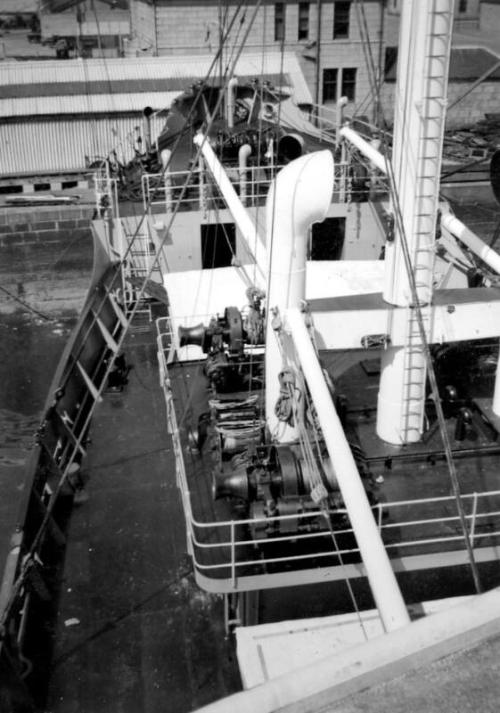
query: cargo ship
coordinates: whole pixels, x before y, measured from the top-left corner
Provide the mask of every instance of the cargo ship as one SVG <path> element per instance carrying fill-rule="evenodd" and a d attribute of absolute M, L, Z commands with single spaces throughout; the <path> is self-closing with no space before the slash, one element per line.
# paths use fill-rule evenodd
<path fill-rule="evenodd" d="M 408 582 L 441 580 L 440 597 L 455 595 L 459 578 L 469 578 L 471 591 L 482 591 L 484 570 L 498 559 L 500 499 L 498 478 L 500 395 L 497 381 L 500 293 L 497 285 L 500 257 L 452 214 L 439 195 L 452 6 L 449 0 L 404 3 L 400 46 L 409 50 L 399 63 L 393 149 L 362 136 L 352 121 L 321 130 L 276 89 L 256 82 L 241 87 L 231 70 L 219 87 L 201 85 L 179 98 L 156 145 L 157 174 L 146 155 L 139 170 L 145 211 L 139 216 L 121 216 L 119 193 L 126 175 L 107 160 L 96 175 L 95 253 L 93 278 L 86 304 L 58 367 L 28 469 L 28 487 L 8 553 L 0 597 L 2 693 L 11 710 L 36 710 L 47 678 L 51 711 L 119 704 L 136 711 L 148 698 L 149 711 L 163 709 L 158 689 L 177 700 L 172 709 L 190 709 L 168 689 L 167 658 L 175 668 L 175 652 L 158 654 L 176 621 L 167 612 L 174 592 L 198 610 L 198 635 L 186 636 L 211 680 L 191 689 L 191 705 L 201 705 L 237 688 L 226 635 L 295 610 L 295 619 L 339 611 L 345 598 L 362 628 L 362 610 L 375 606 L 381 631 L 388 633 L 410 626 Z M 81 641 L 72 638 L 83 618 L 95 622 Z M 330 600 L 313 609 L 314 593 L 327 587 Z M 48 624 L 57 614 L 59 643 Z M 173 503 L 183 514 L 183 532 L 172 510 Z M 119 629 L 123 620 L 131 624 L 134 638 Z M 128 587 L 137 605 L 126 604 Z M 220 622 L 211 622 L 216 603 Z M 217 643 L 207 641 L 217 629 Z M 180 555 L 174 567 L 171 550 Z"/>

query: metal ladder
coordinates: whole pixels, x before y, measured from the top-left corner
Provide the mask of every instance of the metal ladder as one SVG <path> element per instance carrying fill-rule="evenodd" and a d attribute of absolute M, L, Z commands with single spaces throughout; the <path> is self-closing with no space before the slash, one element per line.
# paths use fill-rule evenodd
<path fill-rule="evenodd" d="M 425 59 L 426 86 L 427 90 L 420 107 L 422 127 L 417 158 L 418 169 L 413 234 L 417 238 L 416 247 L 412 256 L 416 293 L 412 298 L 412 304 L 408 308 L 405 350 L 405 374 L 404 391 L 407 404 L 406 425 L 408 430 L 421 429 L 424 417 L 426 374 L 426 351 L 421 332 L 423 328 L 425 339 L 429 338 L 432 314 L 433 270 L 431 265 L 434 248 L 442 150 L 442 142 L 446 113 L 446 92 L 449 55 L 450 29 L 454 17 L 449 0 L 435 0 L 434 9 L 430 16 L 430 24 Z"/>
<path fill-rule="evenodd" d="M 152 321 L 151 303 L 141 286 L 148 279 L 162 284 L 162 275 L 159 263 L 156 259 L 156 249 L 150 233 L 149 222 L 145 219 L 139 229 L 130 225 L 126 218 L 120 218 L 119 227 L 122 243 L 122 255 L 124 259 L 122 265 L 122 287 L 125 300 L 125 311 L 127 316 L 131 314 L 133 310 L 138 322 L 144 321 L 148 323 Z"/>

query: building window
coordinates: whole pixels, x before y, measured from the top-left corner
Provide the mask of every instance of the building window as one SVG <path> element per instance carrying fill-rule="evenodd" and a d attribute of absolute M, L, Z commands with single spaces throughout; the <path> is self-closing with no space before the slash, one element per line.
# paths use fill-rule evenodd
<path fill-rule="evenodd" d="M 309 10 L 310 2 L 299 2 L 298 11 L 298 40 L 307 40 L 309 37 Z"/>
<path fill-rule="evenodd" d="M 396 73 L 397 60 L 398 56 L 398 47 L 389 47 L 389 46 L 385 48 L 385 53 L 384 76 L 386 77 L 390 74 L 391 78 L 395 77 Z"/>
<path fill-rule="evenodd" d="M 341 95 L 347 97 L 348 100 L 354 102 L 355 100 L 356 80 L 357 68 L 344 68 L 342 71 L 342 90 Z"/>
<path fill-rule="evenodd" d="M 344 96 L 350 101 L 355 101 L 357 68 L 332 69 L 323 69 L 323 103 L 330 102 L 336 102 L 338 98 L 337 95 L 337 84 L 340 82 L 341 91 L 340 96 Z"/>
<path fill-rule="evenodd" d="M 328 102 L 336 102 L 337 98 L 337 79 L 338 69 L 323 69 L 323 103 Z"/>
<path fill-rule="evenodd" d="M 458 8 L 458 12 L 461 13 L 466 13 L 467 11 L 467 0 L 459 0 Z"/>
<path fill-rule="evenodd" d="M 285 12 L 286 10 L 284 2 L 275 3 L 275 16 L 274 33 L 274 37 L 275 41 L 283 41 L 285 38 Z"/>
<path fill-rule="evenodd" d="M 220 224 L 211 224 L 201 225 L 202 269 L 208 269 L 231 266 L 236 249 L 235 225 L 232 223 L 222 223 Z"/>
<path fill-rule="evenodd" d="M 333 35 L 333 39 L 337 39 L 348 38 L 349 34 L 349 26 L 351 2 L 334 2 L 334 16 Z"/>

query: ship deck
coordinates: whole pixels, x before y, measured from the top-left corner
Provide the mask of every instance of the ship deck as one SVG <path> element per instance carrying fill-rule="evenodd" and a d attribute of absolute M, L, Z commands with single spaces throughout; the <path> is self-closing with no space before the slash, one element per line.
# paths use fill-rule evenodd
<path fill-rule="evenodd" d="M 74 509 L 70 525 L 59 610 L 47 708 L 54 713 L 94 713 L 110 709 L 127 713 L 169 711 L 188 711 L 233 692 L 240 686 L 235 656 L 225 635 L 221 599 L 207 596 L 196 587 L 186 549 L 185 525 L 177 487 L 171 440 L 166 430 L 165 406 L 158 378 L 154 324 L 150 333 L 132 330 L 126 340 L 127 361 L 133 366 L 124 392 L 107 392 L 94 417 L 84 471 L 88 500 Z"/>
<path fill-rule="evenodd" d="M 334 543 L 327 526 L 315 531 L 271 532 L 259 524 L 255 525 L 238 498 L 224 497 L 214 500 L 212 494 L 214 459 L 209 447 L 197 448 L 195 444 L 200 417 L 209 410 L 208 400 L 212 395 L 200 361 L 169 364 L 168 373 L 173 405 L 177 416 L 177 434 L 185 472 L 179 475 L 184 508 L 187 513 L 197 581 L 206 591 L 230 593 L 279 588 L 364 577 L 365 572 L 349 525 L 340 524 Z M 365 360 L 357 361 L 336 383 L 337 393 L 347 398 L 348 438 L 359 447 L 365 467 L 366 483 L 376 505 L 373 509 L 394 567 L 398 574 L 467 565 L 467 553 L 439 430 L 434 424 L 421 442 L 403 447 L 395 447 L 382 442 L 375 434 L 376 402 L 379 374 L 377 361 L 366 355 Z M 492 377 L 490 372 L 473 403 L 477 409 L 477 428 L 467 426 L 463 434 L 457 434 L 458 417 L 448 418 L 447 425 L 467 524 L 472 534 L 476 560 L 480 563 L 497 559 L 500 540 L 500 491 L 497 468 L 500 444 L 497 432 L 498 424 L 491 412 Z M 322 362 L 334 372 L 336 355 L 324 353 Z M 244 394 L 222 394 L 226 398 L 243 398 Z"/>

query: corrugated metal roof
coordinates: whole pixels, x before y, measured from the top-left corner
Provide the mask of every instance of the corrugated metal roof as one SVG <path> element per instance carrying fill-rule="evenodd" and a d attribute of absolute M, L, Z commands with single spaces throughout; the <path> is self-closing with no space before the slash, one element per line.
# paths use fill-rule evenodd
<path fill-rule="evenodd" d="M 180 92 L 194 82 L 205 78 L 213 61 L 212 55 L 166 57 L 59 60 L 42 62 L 5 62 L 0 64 L 0 116 L 22 116 L 26 108 L 25 100 L 30 98 L 29 115 L 46 114 L 47 102 L 38 102 L 41 96 L 51 96 L 52 114 L 60 113 L 62 104 L 58 101 L 58 97 L 66 97 L 72 91 L 80 95 L 85 87 L 85 94 L 99 96 L 99 100 L 94 102 L 92 111 L 123 111 L 117 104 L 113 92 L 114 87 L 121 93 L 126 89 L 137 95 L 139 86 L 145 88 L 144 94 Z M 312 98 L 295 53 L 274 53 L 257 53 L 242 54 L 235 69 L 239 77 L 268 79 L 276 85 L 290 86 L 293 90 L 295 101 L 299 104 L 312 104 Z M 158 106 L 158 101 L 139 102 L 145 105 Z"/>
<path fill-rule="evenodd" d="M 94 158 L 107 156 L 112 149 L 117 150 L 119 159 L 125 162 L 134 156 L 134 144 L 138 133 L 142 134 L 142 123 L 139 117 L 126 117 L 117 115 L 116 117 L 103 116 L 92 119 L 79 119 L 39 120 L 34 122 L 23 120 L 4 124 L 0 133 L 0 172 L 4 175 L 26 173 L 35 174 L 39 171 L 60 171 L 85 168 L 86 162 Z M 152 117 L 151 133 L 154 138 L 159 134 L 165 123 L 165 118 L 162 114 Z"/>

